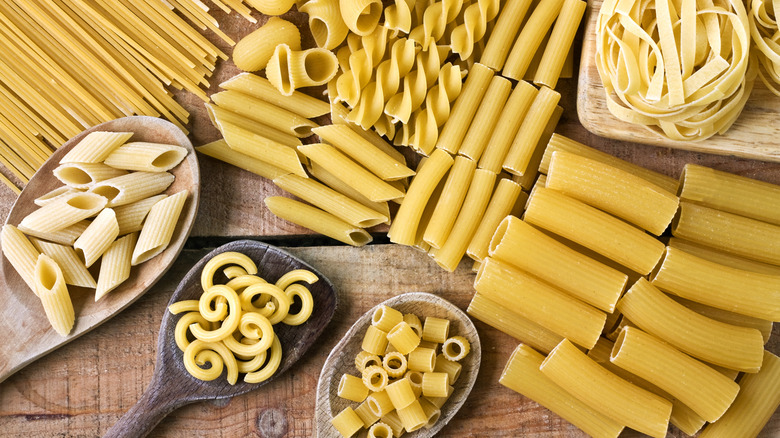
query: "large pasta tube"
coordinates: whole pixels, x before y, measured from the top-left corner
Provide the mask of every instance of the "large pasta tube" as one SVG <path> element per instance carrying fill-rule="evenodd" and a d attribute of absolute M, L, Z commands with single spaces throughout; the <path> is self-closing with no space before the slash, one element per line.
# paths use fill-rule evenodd
<path fill-rule="evenodd" d="M 66 284 L 80 287 L 93 288 L 96 286 L 96 282 L 82 260 L 79 257 L 76 251 L 73 247 L 45 241 L 37 239 L 32 239 L 32 243 L 40 252 L 45 254 L 52 258 L 61 268 Z"/>
<path fill-rule="evenodd" d="M 564 0 L 560 13 L 557 18 L 534 76 L 534 83 L 538 85 L 544 85 L 554 89 L 560 76 L 565 62 L 571 49 L 574 38 L 588 3 L 581 0 Z"/>
<path fill-rule="evenodd" d="M 142 142 L 131 142 L 121 146 L 113 151 L 105 160 L 105 164 L 118 169 L 153 172 L 162 172 L 170 170 L 181 162 L 188 153 L 187 149 L 176 145 Z"/>
<path fill-rule="evenodd" d="M 53 259 L 44 254 L 40 254 L 36 263 L 34 277 L 35 289 L 39 298 L 40 298 L 47 317 L 53 328 L 62 336 L 67 336 L 70 332 L 75 322 L 75 314 L 72 303 L 61 269 Z"/>
<path fill-rule="evenodd" d="M 262 26 L 247 35 L 238 42 L 233 49 L 233 54 L 232 58 L 235 64 L 239 69 L 249 72 L 261 70 L 265 68 L 277 45 L 286 44 L 294 50 L 301 50 L 301 35 L 296 25 L 278 17 L 270 17 Z"/>
<path fill-rule="evenodd" d="M 523 78 L 541 43 L 553 23 L 558 16 L 565 0 L 541 0 L 529 17 L 519 34 L 512 47 L 501 74 L 507 77 L 518 80 Z"/>
<path fill-rule="evenodd" d="M 252 120 L 262 123 L 286 133 L 302 138 L 312 135 L 312 130 L 317 124 L 298 114 L 261 99 L 235 91 L 229 90 L 213 94 L 210 98 L 219 106 Z"/>
<path fill-rule="evenodd" d="M 290 173 L 289 172 L 245 154 L 240 153 L 230 148 L 223 138 L 216 141 L 194 148 L 199 152 L 216 159 L 256 174 L 265 178 L 272 179 Z"/>
<path fill-rule="evenodd" d="M 479 161 L 479 167 L 498 173 L 502 170 L 502 164 L 522 123 L 536 96 L 539 92 L 532 84 L 520 80 L 510 95 L 491 134 L 490 139 Z"/>
<path fill-rule="evenodd" d="M 132 254 L 138 237 L 138 233 L 132 233 L 120 238 L 113 242 L 106 252 L 103 255 L 95 293 L 95 301 L 97 301 L 109 292 L 117 287 L 123 282 L 129 278 L 131 268 Z"/>
<path fill-rule="evenodd" d="M 285 13 L 290 10 L 295 3 L 295 0 L 245 0 L 249 5 L 266 15 L 280 15 Z"/>
<path fill-rule="evenodd" d="M 54 169 L 53 173 L 55 177 L 68 186 L 78 189 L 87 189 L 93 184 L 108 179 L 127 174 L 127 171 L 115 168 L 103 163 L 63 163 Z"/>
<path fill-rule="evenodd" d="M 685 252 L 710 261 L 735 268 L 761 273 L 775 275 L 780 275 L 780 266 L 765 263 L 749 259 L 732 254 L 700 244 L 695 243 L 682 239 L 674 237 L 670 237 L 667 243 L 667 246 L 678 249 Z"/>
<path fill-rule="evenodd" d="M 453 154 L 457 153 L 478 108 L 494 74 L 491 69 L 476 62 L 472 68 L 464 84 L 461 92 L 452 107 L 451 113 L 443 127 L 437 141 L 436 147 Z"/>
<path fill-rule="evenodd" d="M 500 114 L 504 107 L 512 89 L 512 85 L 510 81 L 500 76 L 494 76 L 491 80 L 480 104 L 463 139 L 462 146 L 458 151 L 459 155 L 465 156 L 475 161 L 479 160 L 487 145 L 498 121 Z M 517 113 L 513 116 L 517 117 Z"/>
<path fill-rule="evenodd" d="M 488 39 L 487 44 L 480 58 L 479 62 L 497 71 L 502 69 L 517 34 L 529 8 L 532 2 L 531 0 L 507 0 L 501 9 L 497 21 L 493 30 Z"/>
<path fill-rule="evenodd" d="M 309 26 L 317 46 L 329 50 L 336 49 L 346 38 L 349 30 L 341 15 L 340 8 L 338 0 L 310 0 L 299 7 L 299 11 L 307 14 Z"/>
<path fill-rule="evenodd" d="M 295 148 L 290 147 L 276 142 L 235 125 L 225 123 L 221 123 L 220 129 L 229 147 L 235 151 L 266 163 L 281 170 L 304 177 L 307 177 Z"/>
<path fill-rule="evenodd" d="M 97 183 L 90 188 L 90 194 L 99 195 L 107 200 L 106 207 L 114 207 L 135 202 L 160 193 L 167 189 L 173 182 L 175 178 L 173 174 L 166 172 L 131 172 L 131 173 Z"/>
<path fill-rule="evenodd" d="M 115 132 L 95 131 L 86 136 L 60 160 L 60 163 L 100 163 L 116 148 L 128 141 L 133 136 L 133 132 Z"/>
<path fill-rule="evenodd" d="M 331 80 L 338 71 L 338 62 L 336 56 L 331 51 L 321 48 L 314 48 L 301 51 L 292 49 L 285 44 L 281 44 L 276 47 L 266 67 L 266 75 L 270 83 L 274 85 L 283 95 L 288 96 L 293 94 L 294 90 L 299 88 L 322 85 Z"/>
<path fill-rule="evenodd" d="M 187 190 L 183 190 L 156 203 L 151 209 L 143 226 L 132 254 L 132 265 L 134 266 L 152 258 L 164 251 L 170 242 L 176 227 L 180 215 L 189 194 Z"/>
<path fill-rule="evenodd" d="M 541 87 L 517 132 L 502 165 L 503 169 L 520 177 L 537 169 L 531 169 L 529 165 L 540 140 L 550 120 L 553 116 L 560 98 L 559 93 L 547 87 Z"/>
<path fill-rule="evenodd" d="M 291 199 L 277 196 L 278 197 L 267 197 L 264 202 L 274 215 L 309 229 L 353 246 L 361 246 L 370 242 L 372 238 L 364 229 L 351 225 L 324 211 Z"/>

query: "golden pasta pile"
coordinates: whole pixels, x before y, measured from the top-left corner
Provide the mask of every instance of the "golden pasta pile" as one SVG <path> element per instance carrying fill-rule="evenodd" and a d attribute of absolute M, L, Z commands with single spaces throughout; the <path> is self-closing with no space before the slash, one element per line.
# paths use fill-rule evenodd
<path fill-rule="evenodd" d="M 752 0 L 748 2 L 748 15 L 752 40 L 755 46 L 755 52 L 759 65 L 758 74 L 764 84 L 776 95 L 780 96 L 780 90 L 778 86 L 780 82 L 780 47 L 776 44 L 779 34 L 775 3 L 763 0 Z"/>
<path fill-rule="evenodd" d="M 131 268 L 156 256 L 167 248 L 188 195 L 187 189 L 168 196 L 162 193 L 173 183 L 175 176 L 168 172 L 182 161 L 188 153 L 186 148 L 175 145 L 141 142 L 130 142 L 133 132 L 106 132 L 96 131 L 87 135 L 63 157 L 53 173 L 64 185 L 34 200 L 40 207 L 22 219 L 18 225 L 6 224 L 2 231 L 2 248 L 5 256 L 31 289 L 42 301 L 47 316 L 58 333 L 65 336 L 72 330 L 75 317 L 67 285 L 94 289 L 96 301 L 120 285 L 129 277 Z M 100 259 L 97 282 L 88 268 L 98 265 Z"/>
<path fill-rule="evenodd" d="M 196 300 L 183 300 L 170 305 L 168 309 L 172 314 L 182 314 L 174 329 L 176 344 L 183 353 L 183 364 L 191 375 L 203 381 L 210 381 L 219 377 L 225 369 L 228 383 L 235 385 L 240 373 L 244 374 L 243 380 L 248 383 L 257 383 L 267 380 L 277 371 L 282 359 L 282 346 L 274 331 L 273 325 L 280 323 L 295 326 L 305 323 L 313 312 L 314 304 L 311 293 L 301 282 L 311 284 L 319 280 L 311 271 L 301 269 L 289 271 L 272 284 L 257 275 L 257 266 L 248 256 L 237 252 L 224 252 L 213 257 L 206 263 L 201 274 L 202 295 Z M 226 284 L 214 284 L 215 277 L 219 272 L 229 279 Z M 290 312 L 292 305 L 300 301 L 300 309 L 295 313 Z"/>
<path fill-rule="evenodd" d="M 475 279 L 475 293 L 467 313 L 521 341 L 504 369 L 500 383 L 544 405 L 593 437 L 616 437 L 627 427 L 654 437 L 665 437 L 669 423 L 692 436 L 704 427 L 701 437 L 756 435 L 780 404 L 780 360 L 764 347 L 780 314 L 780 187 L 696 165 L 686 165 L 681 182 L 639 167 L 555 134 L 550 140 L 540 165 L 541 176 L 532 190 L 522 217 L 507 215 L 495 231 Z M 666 246 L 658 237 L 669 228 L 672 236 Z"/>
<path fill-rule="evenodd" d="M 469 354 L 470 342 L 462 336 L 450 336 L 449 329 L 450 320 L 426 316 L 423 324 L 415 314 L 404 314 L 388 306 L 380 306 L 374 312 L 371 323 L 363 338 L 362 349 L 355 359 L 355 365 L 360 375 L 342 374 L 336 394 L 340 397 L 360 404 L 356 408 L 348 407 L 332 418 L 331 424 L 343 437 L 350 437 L 362 429 L 367 429 L 369 438 L 391 438 L 423 428 L 431 428 L 439 419 L 442 407 L 452 393 L 463 366 L 458 362 Z M 437 354 L 440 345 L 441 352 Z"/>

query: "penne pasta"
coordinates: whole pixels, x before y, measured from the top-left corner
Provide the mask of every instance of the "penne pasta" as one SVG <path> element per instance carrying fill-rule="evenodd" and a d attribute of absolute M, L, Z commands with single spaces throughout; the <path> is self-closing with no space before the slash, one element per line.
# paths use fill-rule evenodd
<path fill-rule="evenodd" d="M 188 153 L 187 149 L 176 145 L 142 142 L 131 142 L 123 145 L 113 151 L 104 161 L 105 164 L 114 168 L 135 171 L 158 172 L 164 172 L 170 170 L 179 164 Z"/>
<path fill-rule="evenodd" d="M 70 197 L 50 203 L 36 210 L 22 219 L 17 228 L 26 234 L 40 233 L 52 233 L 71 226 L 85 219 L 95 215 L 107 205 L 106 198 L 94 193 L 80 193 Z"/>
<path fill-rule="evenodd" d="M 46 315 L 54 330 L 62 336 L 67 336 L 71 331 L 75 322 L 75 314 L 72 302 L 61 269 L 53 259 L 44 254 L 40 254 L 37 260 L 34 273 L 35 292 L 41 300 Z"/>
<path fill-rule="evenodd" d="M 73 247 L 49 242 L 37 239 L 32 239 L 31 242 L 40 253 L 43 253 L 52 258 L 62 270 L 65 283 L 74 286 L 89 288 L 96 288 L 96 283 L 92 275 L 88 270 L 84 263 L 79 257 L 76 250 Z"/>
<path fill-rule="evenodd" d="M 353 246 L 361 246 L 369 243 L 372 239 L 371 235 L 363 229 L 347 223 L 327 212 L 300 202 L 291 199 L 278 196 L 264 198 L 264 202 L 271 212 L 278 217 Z"/>
<path fill-rule="evenodd" d="M 247 118 L 241 115 L 225 109 L 218 106 L 206 103 L 205 106 L 210 119 L 212 123 L 216 128 L 220 129 L 223 124 L 234 125 L 251 132 L 281 144 L 292 147 L 296 147 L 302 144 L 301 140 L 297 136 L 283 132 L 259 122 Z M 274 93 L 279 93 L 274 89 Z"/>
<path fill-rule="evenodd" d="M 265 162 L 244 154 L 242 154 L 230 148 L 223 138 L 216 141 L 194 148 L 195 150 L 208 156 L 227 163 L 268 179 L 273 179 L 283 175 L 290 174 L 290 172 L 281 169 Z"/>
<path fill-rule="evenodd" d="M 102 163 L 64 163 L 55 168 L 53 172 L 54 176 L 67 186 L 82 190 L 87 189 L 95 183 L 119 176 L 127 174 L 126 170 L 117 169 Z"/>
<path fill-rule="evenodd" d="M 60 199 L 67 198 L 75 194 L 80 192 L 80 190 L 66 186 L 61 186 L 35 199 L 34 202 L 37 206 L 42 206 L 48 203 L 53 202 Z"/>
<path fill-rule="evenodd" d="M 95 293 L 95 301 L 97 301 L 128 279 L 131 271 L 132 253 L 137 241 L 138 235 L 136 232 L 122 237 L 113 242 L 103 255 Z"/>
<path fill-rule="evenodd" d="M 451 154 L 456 154 L 459 150 L 463 140 L 493 76 L 494 72 L 489 67 L 476 63 L 472 68 L 467 77 L 461 92 L 452 107 L 451 112 L 440 132 L 436 146 Z"/>
<path fill-rule="evenodd" d="M 476 164 L 473 160 L 463 156 L 457 156 L 444 184 L 441 194 L 436 203 L 432 214 L 424 230 L 423 241 L 427 243 L 433 248 L 440 248 L 446 242 L 460 211 L 474 176 Z"/>
<path fill-rule="evenodd" d="M 262 100 L 236 91 L 228 90 L 211 95 L 212 100 L 220 107 L 250 119 L 267 125 L 278 130 L 301 138 L 311 136 L 311 129 L 317 126 L 317 124 L 293 112 Z"/>
<path fill-rule="evenodd" d="M 134 266 L 152 258 L 164 251 L 170 242 L 177 225 L 179 216 L 189 195 L 188 190 L 184 190 L 159 201 L 150 210 L 133 251 L 132 258 L 132 265 Z"/>
<path fill-rule="evenodd" d="M 390 212 L 388 202 L 376 202 L 372 201 L 362 194 L 317 164 L 312 162 L 308 168 L 310 174 L 319 181 L 336 191 L 385 216 L 390 218 Z M 386 222 L 389 223 L 390 219 Z"/>
<path fill-rule="evenodd" d="M 484 215 L 467 248 L 466 254 L 476 261 L 480 261 L 487 257 L 491 239 L 493 235 L 503 219 L 511 213 L 516 203 L 526 204 L 527 196 L 521 189 L 520 185 L 508 178 L 502 178 L 497 185 L 496 189 L 490 199 Z"/>
<path fill-rule="evenodd" d="M 90 220 L 82 220 L 68 227 L 52 232 L 38 232 L 27 230 L 24 232 L 29 236 L 59 244 L 72 246 L 76 239 L 80 236 L 90 223 Z"/>
<path fill-rule="evenodd" d="M 300 159 L 295 148 L 281 144 L 235 125 L 224 123 L 219 127 L 228 146 L 233 150 L 241 154 L 249 156 L 255 159 L 266 163 L 285 172 L 295 174 L 303 177 L 307 177 Z"/>
<path fill-rule="evenodd" d="M 151 196 L 156 195 L 166 190 L 173 182 L 175 178 L 174 175 L 167 172 L 133 172 L 131 173 L 97 183 L 90 188 L 88 193 L 94 195 L 99 195 L 107 200 L 106 207 L 115 207 L 135 202 Z"/>
<path fill-rule="evenodd" d="M 289 96 L 282 95 L 267 79 L 257 75 L 249 73 L 241 73 L 224 82 L 220 83 L 220 87 L 227 90 L 238 92 L 269 103 L 299 115 L 305 118 L 311 118 L 320 116 L 330 112 L 330 105 L 326 102 L 298 91 Z M 309 1 L 307 5 L 314 2 Z M 291 48 L 294 46 L 289 44 Z"/>
<path fill-rule="evenodd" d="M 258 71 L 265 68 L 277 45 L 286 44 L 294 50 L 301 50 L 301 35 L 296 25 L 278 17 L 270 17 L 264 24 L 244 37 L 234 46 L 232 56 L 233 61 L 238 68 L 246 72 Z"/>
<path fill-rule="evenodd" d="M 116 148 L 128 141 L 133 136 L 133 132 L 115 132 L 95 131 L 86 136 L 60 160 L 60 163 L 100 163 Z"/>
<path fill-rule="evenodd" d="M 0 235 L 2 246 L 2 252 L 22 279 L 33 292 L 37 293 L 34 280 L 36 264 L 39 257 L 39 252 L 30 241 L 18 228 L 9 224 L 5 224 Z"/>
<path fill-rule="evenodd" d="M 153 205 L 168 196 L 164 194 L 160 194 L 143 199 L 130 204 L 126 204 L 113 209 L 115 213 L 119 231 L 118 235 L 122 235 L 141 230 L 144 221 Z"/>

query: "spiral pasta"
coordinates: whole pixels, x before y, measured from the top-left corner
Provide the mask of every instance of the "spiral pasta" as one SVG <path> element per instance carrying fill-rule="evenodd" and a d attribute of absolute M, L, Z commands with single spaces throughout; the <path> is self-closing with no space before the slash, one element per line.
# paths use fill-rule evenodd
<path fill-rule="evenodd" d="M 450 39 L 450 43 L 453 53 L 458 54 L 461 60 L 465 60 L 470 58 L 475 47 L 475 43 L 482 40 L 486 32 L 488 22 L 492 21 L 498 15 L 500 3 L 499 0 L 480 0 L 466 7 L 463 18 L 463 23 L 454 28 L 451 33 Z"/>
<path fill-rule="evenodd" d="M 360 38 L 347 38 L 348 47 L 351 52 L 348 59 L 348 67 L 336 80 L 335 86 L 338 98 L 334 102 L 344 101 L 352 108 L 358 103 L 362 89 L 368 84 L 371 79 L 375 66 L 379 64 L 384 56 L 388 41 L 388 29 L 383 26 L 378 26 L 371 34 Z"/>
<path fill-rule="evenodd" d="M 464 4 L 464 0 L 441 0 L 432 4 L 426 8 L 423 15 L 422 22 L 409 33 L 409 38 L 419 43 L 426 49 L 432 40 L 438 42 L 445 34 L 449 23 L 453 22 L 459 15 Z"/>

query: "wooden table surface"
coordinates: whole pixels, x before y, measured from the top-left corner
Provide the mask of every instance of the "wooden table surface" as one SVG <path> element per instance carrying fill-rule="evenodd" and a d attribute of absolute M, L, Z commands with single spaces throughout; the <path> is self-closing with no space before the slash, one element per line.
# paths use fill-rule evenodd
<path fill-rule="evenodd" d="M 102 326 L 32 364 L 0 384 L 0 437 L 90 437 L 102 435 L 140 396 L 150 380 L 154 367 L 158 328 L 169 297 L 182 276 L 212 245 L 245 236 L 291 246 L 290 251 L 317 267 L 334 282 L 339 291 L 341 306 L 319 344 L 283 377 L 257 391 L 226 401 L 197 403 L 175 411 L 154 430 L 152 437 L 247 437 L 312 437 L 316 381 L 326 356 L 354 320 L 377 303 L 404 291 L 425 291 L 437 293 L 465 310 L 473 293 L 470 263 L 463 262 L 455 273 L 446 273 L 419 251 L 395 245 L 379 244 L 357 249 L 334 244 L 329 238 L 313 237 L 306 230 L 275 218 L 262 203 L 264 196 L 281 193 L 269 181 L 201 155 L 200 162 L 203 179 L 200 210 L 188 246 L 174 266 L 155 287 L 124 312 Z M 458 416 L 442 431 L 441 436 L 489 436 L 578 437 L 583 434 L 547 410 L 496 383 L 510 352 L 518 344 L 514 339 L 476 321 L 483 347 L 482 368 L 473 392 Z M 672 176 L 678 176 L 685 163 L 696 163 L 780 184 L 780 164 L 653 147 L 600 138 L 587 132 L 579 123 L 576 112 L 576 79 L 567 79 L 559 84 L 565 111 L 556 131 L 613 155 Z M 193 96 L 180 93 L 176 97 L 193 115 L 190 138 L 197 145 L 219 138 L 204 113 L 203 103 Z M 229 35 L 238 39 L 256 27 L 234 13 L 229 17 L 216 10 L 215 15 Z M 230 62 L 219 63 L 209 92 L 217 92 L 216 84 L 238 72 Z M 0 219 L 4 220 L 16 196 L 4 186 L 0 190 Z M 776 413 L 761 436 L 780 436 L 780 414 Z M 780 329 L 776 327 L 769 349 L 780 355 Z"/>

